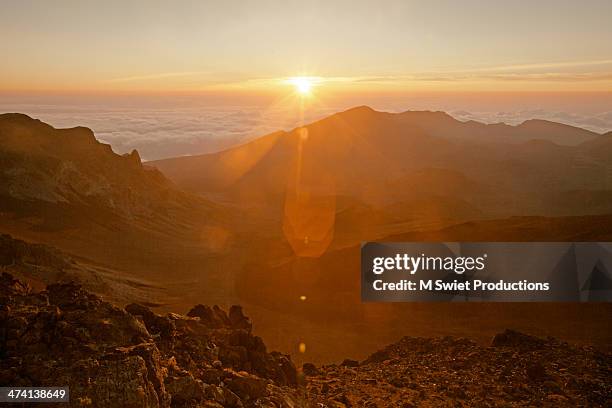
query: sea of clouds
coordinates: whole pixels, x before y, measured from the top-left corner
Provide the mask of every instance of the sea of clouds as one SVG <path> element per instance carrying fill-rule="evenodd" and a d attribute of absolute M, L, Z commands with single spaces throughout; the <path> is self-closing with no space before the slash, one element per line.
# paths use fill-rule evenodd
<path fill-rule="evenodd" d="M 348 100 L 324 107 L 311 107 L 302 115 L 294 109 L 255 103 L 216 103 L 207 99 L 199 102 L 168 99 L 155 101 L 103 99 L 76 100 L 72 98 L 16 98 L 0 97 L 0 112 L 18 112 L 27 114 L 59 128 L 64 127 L 85 126 L 93 129 L 98 139 L 111 145 L 116 153 L 125 153 L 137 148 L 144 160 L 208 153 L 221 150 L 277 130 L 289 130 L 303 123 L 308 123 L 353 106 L 365 104 Z M 367 103 L 375 109 L 396 112 L 408 110 L 444 110 L 461 121 L 474 120 L 486 123 L 496 123 L 519 124 L 525 120 L 534 118 L 550 120 L 584 128 L 600 133 L 612 130 L 612 110 L 599 110 L 597 105 L 587 109 L 577 109 L 572 112 L 565 110 L 543 108 L 499 110 L 494 108 L 509 107 L 492 105 L 488 110 L 486 104 L 471 104 L 458 101 L 444 102 L 433 100 L 374 100 Z"/>
<path fill-rule="evenodd" d="M 548 111 L 544 109 L 535 109 L 533 110 L 527 110 L 503 112 L 471 112 L 460 110 L 448 112 L 455 118 L 462 121 L 473 120 L 488 123 L 497 123 L 501 122 L 513 125 L 519 124 L 528 119 L 542 119 L 572 125 L 593 131 L 599 133 L 605 133 L 612 130 L 612 111 L 589 114 L 570 113 L 561 111 Z"/>

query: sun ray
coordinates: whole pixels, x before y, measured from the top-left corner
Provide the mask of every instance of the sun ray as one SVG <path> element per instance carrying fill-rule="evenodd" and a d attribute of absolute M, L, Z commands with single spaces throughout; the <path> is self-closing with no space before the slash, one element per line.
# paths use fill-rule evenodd
<path fill-rule="evenodd" d="M 303 76 L 298 76 L 296 77 L 292 77 L 287 80 L 288 83 L 294 86 L 296 92 L 301 95 L 304 96 L 310 95 L 313 87 L 315 83 L 315 78 Z"/>

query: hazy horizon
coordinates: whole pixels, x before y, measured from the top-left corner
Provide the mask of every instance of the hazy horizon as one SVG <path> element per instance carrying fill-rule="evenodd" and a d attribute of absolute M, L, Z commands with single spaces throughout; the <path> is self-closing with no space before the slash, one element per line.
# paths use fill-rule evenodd
<path fill-rule="evenodd" d="M 366 105 L 381 111 L 442 110 L 461 120 L 516 124 L 528 119 L 545 119 L 581 127 L 600 133 L 612 130 L 612 32 L 607 20 L 612 13 L 612 2 L 595 0 L 585 4 L 567 1 L 543 1 L 528 5 L 476 0 L 460 3 L 444 0 L 423 4 L 415 1 L 299 2 L 278 3 L 270 1 L 208 3 L 188 0 L 175 4 L 143 1 L 94 3 L 69 0 L 5 2 L 0 19 L 0 47 L 7 56 L 0 67 L 0 112 L 23 112 L 58 127 L 87 126 L 121 154 L 137 148 L 145 160 L 216 151 L 277 130 L 285 130 L 355 106 Z M 307 93 L 297 92 L 295 78 L 307 80 Z"/>
<path fill-rule="evenodd" d="M 397 94 L 374 94 L 353 96 L 345 95 L 329 99 L 324 103 L 312 104 L 303 109 L 303 105 L 260 95 L 250 95 L 238 97 L 211 94 L 193 95 L 146 95 L 135 93 L 120 95 L 80 94 L 0 94 L 0 113 L 13 112 L 25 113 L 59 128 L 79 126 L 91 127 L 98 139 L 111 145 L 116 152 L 125 153 L 137 148 L 143 160 L 149 160 L 214 152 L 278 130 L 289 130 L 303 123 L 308 123 L 352 107 L 366 105 L 380 111 L 399 112 L 409 110 L 425 110 L 444 111 L 460 121 L 473 120 L 485 123 L 505 123 L 515 125 L 529 119 L 544 119 L 584 128 L 599 133 L 612 131 L 612 93 L 533 93 L 526 97 L 521 93 L 464 93 L 458 92 L 418 93 Z"/>
<path fill-rule="evenodd" d="M 276 3 L 272 1 L 211 3 L 194 1 L 175 3 L 141 1 L 96 3 L 67 0 L 48 2 L 32 1 L 4 2 L 0 23 L 0 46 L 7 57 L 0 68 L 0 90 L 11 91 L 175 91 L 256 92 L 281 95 L 289 89 L 282 79 L 295 76 L 314 76 L 321 85 L 321 93 L 348 92 L 354 93 L 436 91 L 612 91 L 612 29 L 609 23 L 612 7 L 609 1 L 592 0 L 587 3 L 547 0 L 529 4 L 476 0 L 459 3 L 447 0 L 423 3 L 414 1 L 324 1 Z"/>

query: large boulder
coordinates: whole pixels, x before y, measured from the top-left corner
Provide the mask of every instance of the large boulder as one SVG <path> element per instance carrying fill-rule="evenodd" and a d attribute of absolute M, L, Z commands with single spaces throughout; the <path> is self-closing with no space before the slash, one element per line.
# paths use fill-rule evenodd
<path fill-rule="evenodd" d="M 45 292 L 33 293 L 29 287 L 5 273 L 0 277 L 0 297 L 3 301 L 0 311 L 0 385 L 27 386 L 69 386 L 71 394 L 70 406 L 162 408 L 177 407 L 239 407 L 272 406 L 272 401 L 295 401 L 296 390 L 285 387 L 297 385 L 295 368 L 289 358 L 279 353 L 268 353 L 262 339 L 251 334 L 250 321 L 237 306 L 230 311 L 231 319 L 221 308 L 199 305 L 187 316 L 170 313 L 162 317 L 143 305 L 131 304 L 124 309 L 117 307 L 90 293 L 75 283 L 50 284 Z"/>

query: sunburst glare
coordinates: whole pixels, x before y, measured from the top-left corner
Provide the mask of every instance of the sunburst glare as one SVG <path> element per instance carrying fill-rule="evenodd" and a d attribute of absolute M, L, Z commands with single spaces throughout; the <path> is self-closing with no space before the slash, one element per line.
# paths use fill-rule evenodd
<path fill-rule="evenodd" d="M 287 80 L 288 83 L 294 86 L 296 92 L 302 96 L 306 96 L 311 94 L 313 86 L 320 81 L 316 78 L 312 77 L 300 76 L 297 77 L 292 77 Z"/>

